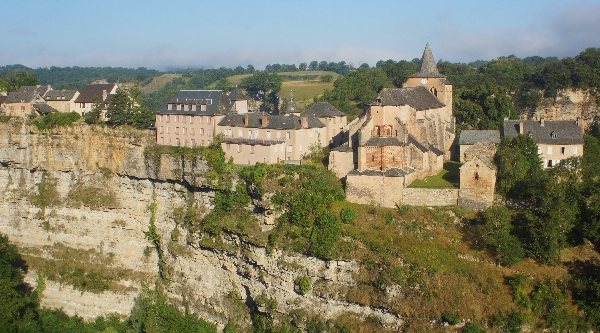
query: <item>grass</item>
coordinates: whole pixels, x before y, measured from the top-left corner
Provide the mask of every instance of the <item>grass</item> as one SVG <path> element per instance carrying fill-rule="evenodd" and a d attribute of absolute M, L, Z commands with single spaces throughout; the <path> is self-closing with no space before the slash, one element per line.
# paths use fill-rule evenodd
<path fill-rule="evenodd" d="M 461 165 L 459 162 L 449 161 L 444 163 L 444 168 L 436 175 L 427 177 L 423 179 L 418 179 L 412 182 L 408 187 L 411 188 L 430 188 L 434 189 L 445 188 L 459 188 L 459 178 L 460 172 L 459 170 Z"/>
<path fill-rule="evenodd" d="M 282 72 L 276 73 L 282 76 L 284 82 L 293 81 L 298 81 L 309 80 L 316 81 L 320 82 L 322 75 L 331 75 L 334 82 L 340 75 L 334 72 L 326 71 L 299 71 L 297 72 Z M 239 85 L 243 79 L 248 77 L 253 74 L 240 74 L 238 75 L 233 75 L 226 78 L 228 82 L 233 85 Z"/>
<path fill-rule="evenodd" d="M 281 95 L 286 101 L 290 95 L 290 91 L 293 91 L 294 99 L 298 109 L 303 110 L 312 103 L 314 98 L 322 95 L 324 91 L 333 89 L 333 82 L 309 81 L 284 81 L 281 90 Z"/>
<path fill-rule="evenodd" d="M 167 84 L 174 80 L 173 79 L 181 77 L 181 74 L 171 73 L 168 73 L 153 77 L 149 83 L 145 85 L 140 88 L 141 92 L 145 94 L 154 92 L 159 90 L 163 88 Z"/>

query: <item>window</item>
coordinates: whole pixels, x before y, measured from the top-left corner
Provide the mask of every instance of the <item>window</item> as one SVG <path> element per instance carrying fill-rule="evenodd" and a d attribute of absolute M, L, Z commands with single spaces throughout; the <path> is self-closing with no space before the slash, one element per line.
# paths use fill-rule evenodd
<path fill-rule="evenodd" d="M 192 116 L 188 116 L 188 121 L 191 125 L 192 123 Z"/>
<path fill-rule="evenodd" d="M 572 151 L 572 152 L 574 155 L 578 154 L 578 148 L 577 146 L 573 146 Z"/>
<path fill-rule="evenodd" d="M 237 152 L 240 153 L 241 151 L 241 144 L 238 144 L 237 147 Z"/>
<path fill-rule="evenodd" d="M 191 146 L 195 146 L 195 139 L 191 139 Z"/>
<path fill-rule="evenodd" d="M 169 134 L 169 127 L 166 127 L 166 133 Z"/>
<path fill-rule="evenodd" d="M 183 135 L 187 134 L 187 129 L 188 128 L 184 127 L 181 129 L 183 130 L 182 134 L 185 134 Z"/>
<path fill-rule="evenodd" d="M 176 127 L 175 132 L 175 134 L 179 134 L 179 127 Z"/>
<path fill-rule="evenodd" d="M 162 134 L 163 132 L 163 128 L 161 125 L 159 128 L 159 133 Z"/>
<path fill-rule="evenodd" d="M 21 106 L 21 111 L 25 111 L 25 106 Z"/>
<path fill-rule="evenodd" d="M 255 145 L 251 145 L 250 148 L 250 153 L 253 154 L 255 153 Z"/>
<path fill-rule="evenodd" d="M 557 137 L 557 133 L 556 132 L 552 132 L 551 134 L 551 138 L 554 139 L 558 138 Z"/>
<path fill-rule="evenodd" d="M 549 168 L 553 166 L 552 160 L 548 160 L 547 163 L 547 167 Z"/>
<path fill-rule="evenodd" d="M 193 127 L 191 128 L 190 129 L 191 132 L 190 133 L 191 135 L 195 135 L 195 128 Z"/>
<path fill-rule="evenodd" d="M 565 147 L 561 147 L 561 155 L 565 155 L 566 148 Z"/>
<path fill-rule="evenodd" d="M 200 135 L 203 136 L 204 134 L 204 128 L 201 128 L 200 131 Z"/>
<path fill-rule="evenodd" d="M 548 146 L 547 150 L 547 154 L 550 155 L 553 153 L 552 146 Z"/>
<path fill-rule="evenodd" d="M 291 136 L 290 131 L 287 131 L 286 134 L 286 139 L 289 140 Z"/>
<path fill-rule="evenodd" d="M 479 180 L 480 178 L 478 172 L 475 172 L 474 177 L 475 180 Z"/>
<path fill-rule="evenodd" d="M 248 138 L 250 139 L 254 138 L 252 136 L 252 130 L 248 130 Z"/>
<path fill-rule="evenodd" d="M 180 140 L 179 138 L 176 138 L 176 145 L 179 146 L 181 145 Z"/>
<path fill-rule="evenodd" d="M 206 105 L 204 104 L 203 103 L 200 107 L 200 111 L 206 111 Z"/>

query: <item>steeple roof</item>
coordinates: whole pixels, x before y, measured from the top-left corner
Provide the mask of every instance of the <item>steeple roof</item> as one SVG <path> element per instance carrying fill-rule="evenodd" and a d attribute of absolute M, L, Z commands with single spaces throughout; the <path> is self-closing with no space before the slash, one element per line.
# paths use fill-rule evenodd
<path fill-rule="evenodd" d="M 434 77 L 442 78 L 446 77 L 439 72 L 434 58 L 429 43 L 427 43 L 424 50 L 421 61 L 421 67 L 419 72 L 412 75 L 411 77 L 433 78 Z"/>

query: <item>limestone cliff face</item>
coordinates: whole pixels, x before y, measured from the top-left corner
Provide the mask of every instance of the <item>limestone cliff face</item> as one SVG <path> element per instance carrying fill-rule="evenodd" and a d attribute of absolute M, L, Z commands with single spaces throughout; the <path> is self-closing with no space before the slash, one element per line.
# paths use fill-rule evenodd
<path fill-rule="evenodd" d="M 41 303 L 48 307 L 62 308 L 68 313 L 90 318 L 113 312 L 128 314 L 143 283 L 155 282 L 159 275 L 157 251 L 146 236 L 152 214 L 155 219 L 164 261 L 169 273 L 165 281 L 167 293 L 175 302 L 221 325 L 239 314 L 231 304 L 261 304 L 256 299 L 264 296 L 277 300 L 276 311 L 282 313 L 303 309 L 329 319 L 347 313 L 357 316 L 377 318 L 388 327 L 400 327 L 401 319 L 382 308 L 378 309 L 329 298 L 313 293 L 302 296 L 294 291 L 294 280 L 300 276 L 341 287 L 354 285 L 353 276 L 358 270 L 358 264 L 350 261 L 325 261 L 275 250 L 269 253 L 266 248 L 251 244 L 234 234 L 224 234 L 221 249 L 200 246 L 196 236 L 177 226 L 173 218 L 174 209 L 183 207 L 191 200 L 208 211 L 212 208 L 215 190 L 207 174 L 210 168 L 202 158 L 184 159 L 165 154 L 151 157 L 144 154 L 145 148 L 154 144 L 154 135 L 150 132 L 80 125 L 44 133 L 18 122 L 0 123 L 0 231 L 21 249 L 32 266 L 27 280 L 35 284 L 37 270 L 70 265 L 98 271 L 113 278 L 106 289 L 100 292 L 82 291 L 69 284 L 68 276 L 47 277 Z M 157 209 L 153 213 L 148 209 L 151 204 Z"/>
<path fill-rule="evenodd" d="M 597 102 L 596 96 L 590 91 L 577 89 L 567 89 L 559 92 L 558 96 L 554 99 L 544 99 L 539 107 L 535 111 L 532 116 L 538 119 L 542 117 L 547 120 L 575 120 L 580 119 L 585 130 L 600 116 L 600 108 Z"/>

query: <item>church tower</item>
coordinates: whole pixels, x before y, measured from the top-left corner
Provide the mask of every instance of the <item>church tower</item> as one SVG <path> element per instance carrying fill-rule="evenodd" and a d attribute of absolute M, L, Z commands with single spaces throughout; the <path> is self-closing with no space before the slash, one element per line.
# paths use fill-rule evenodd
<path fill-rule="evenodd" d="M 421 66 L 420 71 L 412 75 L 402 87 L 415 87 L 424 86 L 443 103 L 451 110 L 452 108 L 452 86 L 445 76 L 440 73 L 439 72 L 430 47 L 429 43 L 427 43 L 424 50 L 421 61 Z"/>

